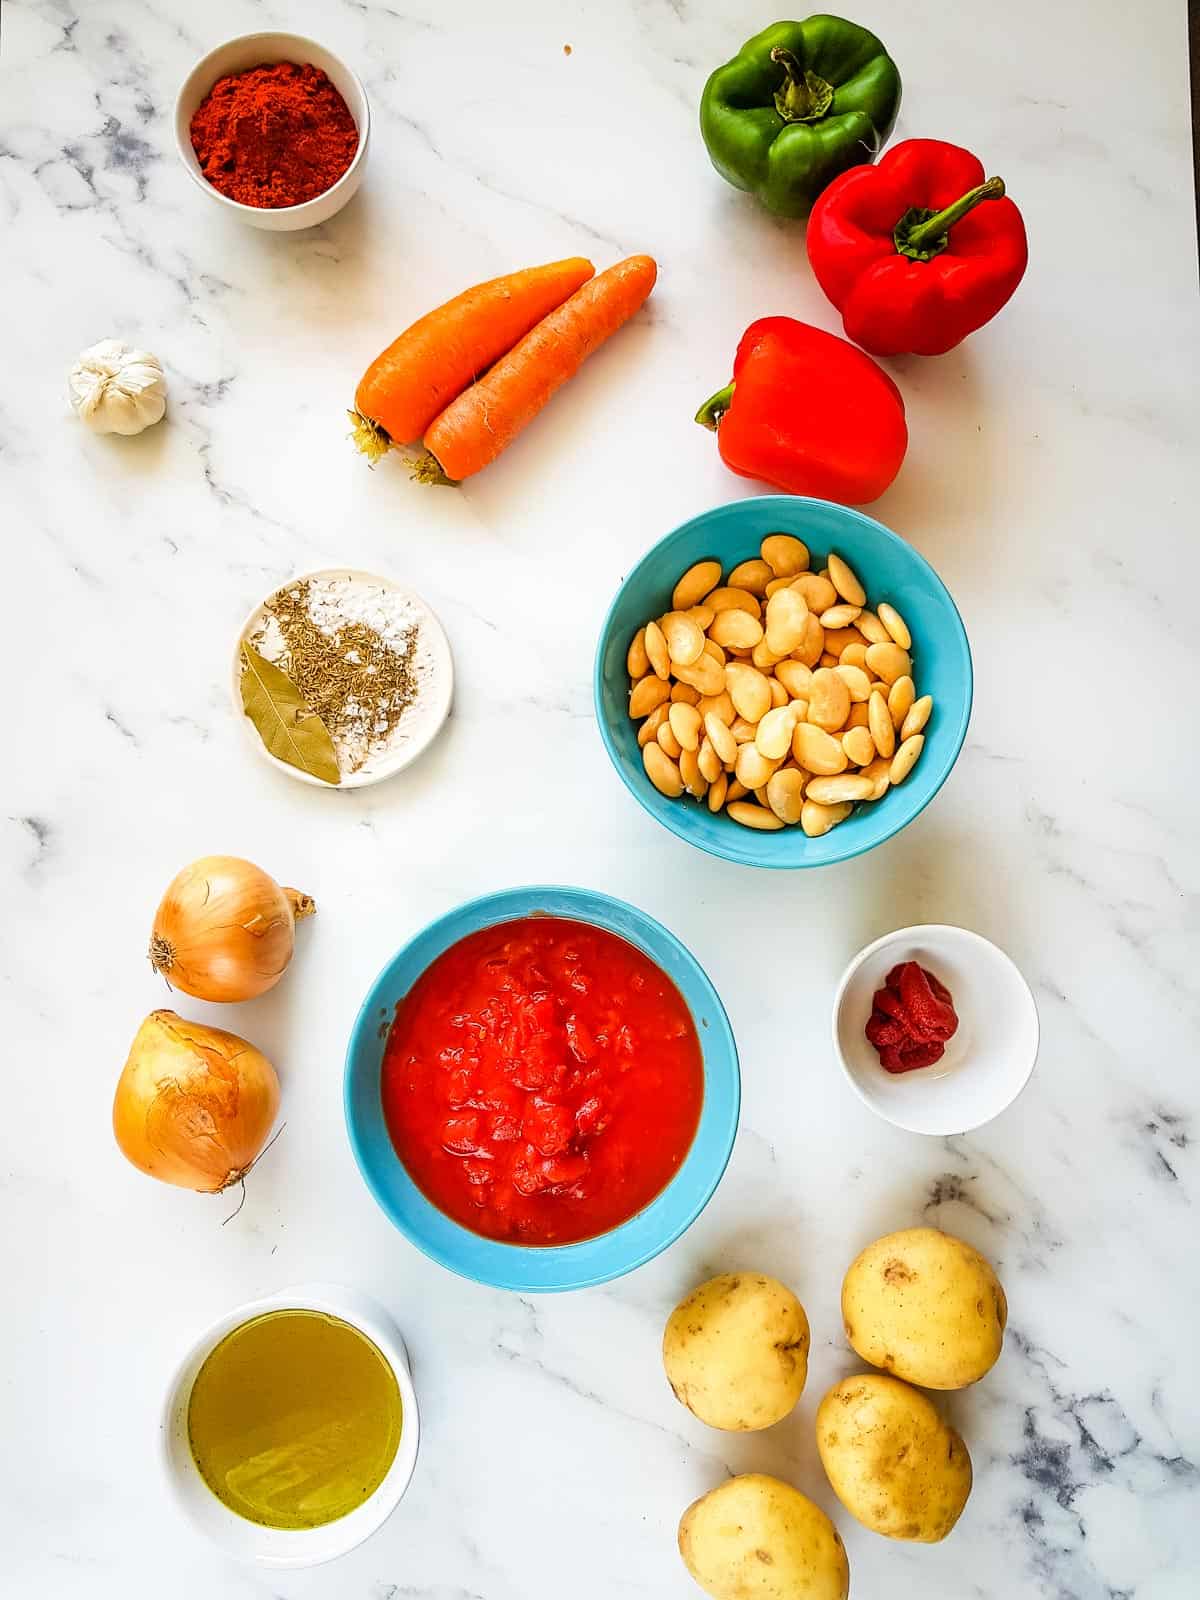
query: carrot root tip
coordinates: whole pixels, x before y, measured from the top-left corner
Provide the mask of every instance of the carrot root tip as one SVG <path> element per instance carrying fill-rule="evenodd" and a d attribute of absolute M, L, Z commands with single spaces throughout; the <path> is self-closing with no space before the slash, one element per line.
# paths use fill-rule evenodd
<path fill-rule="evenodd" d="M 356 410 L 351 410 L 346 412 L 351 424 L 351 437 L 355 446 L 368 459 L 368 464 L 372 467 L 392 448 L 393 442 L 385 429 Z"/>
<path fill-rule="evenodd" d="M 410 476 L 416 481 L 427 484 L 454 487 L 460 487 L 459 483 L 448 476 L 432 453 L 426 450 L 409 463 Z"/>

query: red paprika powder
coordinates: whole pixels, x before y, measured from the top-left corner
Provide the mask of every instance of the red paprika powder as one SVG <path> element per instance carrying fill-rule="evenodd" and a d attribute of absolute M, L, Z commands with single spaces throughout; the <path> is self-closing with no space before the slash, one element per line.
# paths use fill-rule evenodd
<path fill-rule="evenodd" d="M 191 142 L 203 174 L 218 191 L 238 203 L 263 208 L 281 208 L 303 203 L 329 190 L 347 170 L 358 148 L 359 132 L 343 97 L 323 71 L 312 65 L 284 62 L 257 67 L 219 79 L 194 113 L 190 125 Z"/>

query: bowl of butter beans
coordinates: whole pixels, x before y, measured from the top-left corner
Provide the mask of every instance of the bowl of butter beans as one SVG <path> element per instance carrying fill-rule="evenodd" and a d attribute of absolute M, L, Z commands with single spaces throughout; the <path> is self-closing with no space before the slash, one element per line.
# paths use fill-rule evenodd
<path fill-rule="evenodd" d="M 641 806 L 678 837 L 715 855 L 746 865 L 787 868 L 827 865 L 874 849 L 912 821 L 939 792 L 962 748 L 972 704 L 972 664 L 965 628 L 946 586 L 917 550 L 874 519 L 838 504 L 791 496 L 763 496 L 723 505 L 687 521 L 656 544 L 623 581 L 604 621 L 596 657 L 594 688 L 598 727 L 618 776 Z"/>

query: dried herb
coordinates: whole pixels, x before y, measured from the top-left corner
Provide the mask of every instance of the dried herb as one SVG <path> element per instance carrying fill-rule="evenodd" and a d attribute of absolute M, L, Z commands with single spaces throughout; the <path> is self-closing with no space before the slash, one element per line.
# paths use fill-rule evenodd
<path fill-rule="evenodd" d="M 354 770 L 367 755 L 368 743 L 388 738 L 415 697 L 417 686 L 413 667 L 416 633 L 414 628 L 400 646 L 387 642 L 375 628 L 353 617 L 333 626 L 314 618 L 311 580 L 304 580 L 278 591 L 263 608 L 274 618 L 285 645 L 289 671 L 308 708 L 323 721 L 346 758 L 347 750 L 361 748 L 359 759 L 347 762 L 347 770 Z"/>
<path fill-rule="evenodd" d="M 277 759 L 332 785 L 340 784 L 340 772 L 330 733 L 321 718 L 313 713 L 295 683 L 247 642 L 243 640 L 241 688 L 243 707 L 267 750 Z"/>

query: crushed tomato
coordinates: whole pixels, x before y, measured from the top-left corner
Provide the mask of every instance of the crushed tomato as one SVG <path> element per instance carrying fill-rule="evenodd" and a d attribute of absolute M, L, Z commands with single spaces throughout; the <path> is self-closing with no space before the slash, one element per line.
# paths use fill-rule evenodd
<path fill-rule="evenodd" d="M 648 957 L 620 937 L 586 924 L 547 916 L 503 923 L 468 936 L 436 958 L 399 1005 L 387 1039 L 382 1072 L 383 1110 L 393 1143 L 411 1178 L 436 1206 L 459 1223 L 489 1238 L 533 1246 L 561 1245 L 594 1237 L 628 1220 L 656 1197 L 679 1169 L 695 1136 L 703 1098 L 703 1059 L 695 1024 L 677 987 Z"/>

